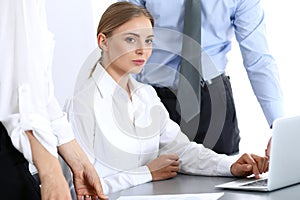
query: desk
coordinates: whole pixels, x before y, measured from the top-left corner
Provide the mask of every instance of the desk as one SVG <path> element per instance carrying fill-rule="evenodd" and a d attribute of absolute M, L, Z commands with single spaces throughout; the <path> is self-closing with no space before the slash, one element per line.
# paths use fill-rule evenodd
<path fill-rule="evenodd" d="M 152 182 L 140 185 L 120 192 L 114 193 L 109 195 L 109 200 L 116 200 L 120 196 L 145 195 L 159 195 L 166 194 L 201 193 L 220 192 L 224 192 L 224 196 L 221 197 L 220 200 L 300 200 L 300 184 L 280 189 L 275 191 L 269 192 L 260 192 L 240 191 L 217 189 L 213 186 L 230 181 L 235 179 L 234 178 L 226 177 L 215 177 L 195 176 L 183 175 L 179 174 L 178 176 L 172 179 L 162 181 Z"/>

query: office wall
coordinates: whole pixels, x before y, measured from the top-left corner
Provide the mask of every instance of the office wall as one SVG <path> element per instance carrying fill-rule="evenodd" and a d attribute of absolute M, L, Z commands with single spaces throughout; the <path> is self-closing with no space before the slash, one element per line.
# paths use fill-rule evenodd
<path fill-rule="evenodd" d="M 299 77 L 300 71 L 299 52 L 298 48 L 300 45 L 300 32 L 297 21 L 300 15 L 296 1 L 288 0 L 283 3 L 282 1 L 275 1 L 261 0 L 265 11 L 266 23 L 266 32 L 268 39 L 270 50 L 277 63 L 282 87 L 285 100 L 284 107 L 285 105 L 286 116 L 299 115 L 300 113 L 300 108 L 299 104 L 300 100 L 300 91 L 299 93 L 300 81 Z M 241 144 L 241 151 L 252 151 L 255 147 L 255 151 L 263 153 L 263 149 L 270 134 L 270 131 L 259 105 L 252 91 L 250 84 L 247 80 L 247 76 L 242 66 L 242 62 L 237 44 L 235 43 L 229 59 L 230 59 L 228 70 L 231 77 L 234 93 L 242 139 Z"/>
<path fill-rule="evenodd" d="M 46 7 L 49 29 L 54 34 L 55 44 L 53 63 L 53 78 L 55 90 L 55 94 L 61 106 L 63 106 L 66 98 L 72 96 L 74 83 L 78 72 L 81 66 L 87 57 L 97 46 L 96 33 L 96 29 L 94 26 L 94 18 L 92 6 L 92 0 L 48 0 L 46 3 Z"/>

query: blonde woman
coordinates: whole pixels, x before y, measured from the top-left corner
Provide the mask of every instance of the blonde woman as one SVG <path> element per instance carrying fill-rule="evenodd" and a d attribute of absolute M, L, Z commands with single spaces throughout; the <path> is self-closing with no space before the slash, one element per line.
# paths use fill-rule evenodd
<path fill-rule="evenodd" d="M 79 73 L 79 80 L 87 80 L 78 84 L 75 94 L 67 106 L 68 112 L 77 138 L 89 156 L 100 176 L 104 192 L 107 194 L 151 181 L 157 181 L 175 177 L 178 172 L 198 175 L 221 176 L 247 176 L 253 174 L 257 177 L 262 173 L 267 171 L 266 158 L 250 154 L 245 154 L 238 158 L 218 154 L 200 144 L 190 141 L 180 130 L 179 126 L 171 120 L 165 108 L 152 87 L 138 82 L 132 78 L 130 74 L 138 74 L 146 63 L 152 52 L 152 42 L 154 38 L 153 27 L 154 23 L 153 18 L 145 9 L 130 3 L 120 2 L 111 5 L 103 14 L 98 27 L 98 44 L 102 52 L 100 60 L 90 72 L 90 76 L 85 72 Z"/>

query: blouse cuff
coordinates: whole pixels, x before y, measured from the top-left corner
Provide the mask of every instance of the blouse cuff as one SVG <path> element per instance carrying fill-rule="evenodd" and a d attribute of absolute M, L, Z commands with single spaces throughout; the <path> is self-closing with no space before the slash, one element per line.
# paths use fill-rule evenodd
<path fill-rule="evenodd" d="M 230 170 L 231 166 L 238 158 L 237 156 L 228 156 L 224 155 L 224 156 L 220 161 L 217 167 L 217 173 L 218 171 L 219 175 L 224 176 L 233 176 Z"/>
<path fill-rule="evenodd" d="M 145 183 L 152 181 L 152 176 L 148 167 L 146 166 L 142 166 L 138 168 L 133 170 L 129 170 L 129 173 L 131 173 L 133 180 L 133 184 L 136 185 L 137 185 Z"/>
<path fill-rule="evenodd" d="M 63 144 L 67 143 L 74 139 L 74 134 L 70 123 L 68 122 L 66 113 L 64 112 L 63 111 L 63 116 L 57 119 L 52 121 L 51 124 L 51 128 L 52 126 L 53 133 L 57 138 L 57 146 L 59 146 Z"/>
<path fill-rule="evenodd" d="M 24 131 L 32 130 L 34 136 L 48 152 L 50 152 L 53 156 L 58 157 L 57 149 L 56 146 L 57 142 L 57 138 L 51 133 L 52 131 L 49 121 L 41 115 L 33 114 L 13 114 L 2 120 L 3 123 L 6 128 L 9 135 L 15 148 L 19 150 L 30 163 L 33 164 L 32 155 L 31 150 L 30 143 Z"/>

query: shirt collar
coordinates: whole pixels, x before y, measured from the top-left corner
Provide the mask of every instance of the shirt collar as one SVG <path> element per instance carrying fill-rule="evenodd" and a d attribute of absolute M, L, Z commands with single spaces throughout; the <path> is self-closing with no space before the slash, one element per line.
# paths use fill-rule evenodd
<path fill-rule="evenodd" d="M 125 90 L 119 86 L 115 80 L 111 77 L 100 63 L 97 63 L 95 70 L 92 75 L 92 77 L 96 84 L 97 88 L 100 93 L 102 97 L 111 96 L 115 95 L 116 94 L 120 94 L 128 96 Z M 129 76 L 129 83 L 128 81 L 129 88 L 132 94 L 138 92 L 139 88 L 143 85 L 142 84 L 138 82 L 131 76 Z"/>

